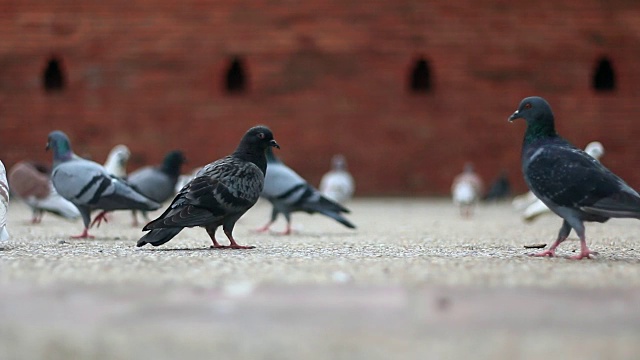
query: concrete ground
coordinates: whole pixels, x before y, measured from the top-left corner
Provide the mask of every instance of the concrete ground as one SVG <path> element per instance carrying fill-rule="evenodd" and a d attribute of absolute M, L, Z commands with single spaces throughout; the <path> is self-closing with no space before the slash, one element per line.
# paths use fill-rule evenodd
<path fill-rule="evenodd" d="M 269 218 L 270 206 L 261 202 L 239 221 L 234 232 L 237 242 L 257 246 L 251 250 L 208 250 L 209 240 L 203 229 L 188 229 L 160 248 L 134 246 L 142 231 L 132 226 L 128 212 L 113 213 L 109 223 L 93 230 L 94 240 L 71 240 L 67 237 L 81 232 L 82 224 L 46 215 L 41 225 L 29 225 L 30 211 L 18 201 L 11 205 L 9 227 L 12 238 L 0 246 L 0 359 L 205 359 L 223 358 L 274 359 L 543 359 L 637 359 L 640 353 L 640 221 L 615 219 L 606 224 L 587 224 L 588 245 L 601 254 L 594 260 L 573 261 L 562 258 L 532 258 L 524 245 L 553 242 L 561 222 L 552 214 L 525 225 L 508 204 L 481 205 L 472 219 L 463 220 L 448 201 L 433 199 L 358 199 L 347 205 L 353 212 L 349 217 L 359 228 L 354 231 L 319 215 L 293 214 L 295 234 L 288 236 L 252 232 Z M 571 255 L 580 247 L 574 233 L 559 249 L 559 255 Z M 273 228 L 281 231 L 285 224 L 280 220 Z"/>

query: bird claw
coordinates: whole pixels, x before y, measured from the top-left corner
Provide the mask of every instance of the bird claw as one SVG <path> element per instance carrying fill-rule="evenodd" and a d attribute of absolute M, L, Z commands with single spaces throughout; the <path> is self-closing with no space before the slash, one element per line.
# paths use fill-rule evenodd
<path fill-rule="evenodd" d="M 212 245 L 211 244 L 210 249 L 253 249 L 256 247 L 254 246 L 245 246 L 235 244 L 235 245 Z"/>
<path fill-rule="evenodd" d="M 92 239 L 95 237 L 93 236 L 88 234 L 88 230 L 86 228 L 81 235 L 70 236 L 71 239 Z"/>
<path fill-rule="evenodd" d="M 538 253 L 529 254 L 529 256 L 534 257 L 546 257 L 544 256 L 555 257 L 556 255 L 554 250 L 549 249 Z"/>
<path fill-rule="evenodd" d="M 568 257 L 568 259 L 576 260 L 580 260 L 584 258 L 591 259 L 593 259 L 592 255 L 596 255 L 596 256 L 600 253 L 592 251 L 588 251 L 586 252 L 581 252 L 580 254 Z"/>

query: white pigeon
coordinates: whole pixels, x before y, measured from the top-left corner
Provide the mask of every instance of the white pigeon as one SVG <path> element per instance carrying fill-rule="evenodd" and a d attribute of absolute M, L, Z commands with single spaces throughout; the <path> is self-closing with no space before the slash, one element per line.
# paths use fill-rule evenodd
<path fill-rule="evenodd" d="M 104 162 L 104 167 L 108 173 L 109 173 L 120 178 L 124 178 L 127 176 L 126 167 L 131 154 L 129 148 L 125 145 L 121 144 L 115 146 L 110 152 L 105 163 Z"/>
<path fill-rule="evenodd" d="M 4 241 L 8 239 L 9 235 L 6 224 L 7 222 L 7 215 L 9 203 L 9 189 L 6 174 L 6 170 L 4 164 L 0 160 L 0 241 Z"/>
<path fill-rule="evenodd" d="M 320 183 L 320 192 L 328 198 L 342 204 L 351 199 L 355 189 L 354 179 L 348 171 L 346 159 L 343 155 L 340 154 L 333 156 L 331 163 L 333 168 L 323 176 Z"/>
<path fill-rule="evenodd" d="M 481 197 L 483 188 L 483 184 L 481 178 L 474 171 L 472 163 L 466 163 L 463 172 L 454 178 L 451 189 L 453 202 L 460 210 L 460 214 L 464 217 L 469 217 L 472 215 L 474 206 Z"/>
<path fill-rule="evenodd" d="M 32 210 L 32 223 L 40 223 L 45 212 L 49 212 L 68 219 L 75 219 L 81 216 L 75 205 L 62 197 L 57 193 L 50 180 L 49 169 L 45 166 L 24 161 L 21 161 L 11 167 L 9 174 L 9 181 L 11 185 L 11 191 L 25 202 Z"/>
<path fill-rule="evenodd" d="M 531 221 L 541 215 L 552 212 L 549 208 L 531 192 L 520 196 L 514 199 L 513 204 L 516 208 L 519 206 L 524 209 L 522 216 L 525 221 Z M 598 161 L 604 154 L 604 147 L 599 141 L 595 141 L 588 144 L 584 151 Z M 527 204 L 526 202 L 528 198 L 529 202 Z"/>

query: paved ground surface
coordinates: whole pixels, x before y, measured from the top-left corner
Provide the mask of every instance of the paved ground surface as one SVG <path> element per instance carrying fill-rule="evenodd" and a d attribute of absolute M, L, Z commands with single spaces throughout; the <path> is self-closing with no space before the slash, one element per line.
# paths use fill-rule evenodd
<path fill-rule="evenodd" d="M 257 246 L 252 250 L 208 250 L 209 241 L 203 229 L 189 229 L 161 248 L 134 248 L 141 229 L 132 227 L 128 212 L 113 213 L 110 223 L 92 231 L 97 238 L 86 241 L 70 240 L 67 236 L 81 232 L 81 222 L 68 222 L 48 215 L 39 226 L 28 225 L 29 209 L 16 202 L 10 210 L 11 240 L 0 245 L 0 359 L 176 359 L 250 358 L 255 359 L 389 359 L 393 358 L 476 359 L 638 359 L 640 352 L 640 221 L 620 220 L 586 226 L 589 245 L 601 254 L 594 260 L 573 261 L 562 258 L 529 258 L 523 245 L 552 242 L 561 224 L 552 214 L 525 225 L 507 204 L 481 206 L 474 218 L 464 221 L 447 201 L 431 199 L 358 199 L 349 204 L 357 230 L 353 231 L 318 215 L 294 214 L 294 236 L 252 233 L 267 220 L 270 208 L 261 202 L 236 225 L 235 235 L 238 242 Z M 574 235 L 560 248 L 559 255 L 570 255 L 580 247 Z M 284 223 L 278 222 L 273 230 L 283 230 Z"/>

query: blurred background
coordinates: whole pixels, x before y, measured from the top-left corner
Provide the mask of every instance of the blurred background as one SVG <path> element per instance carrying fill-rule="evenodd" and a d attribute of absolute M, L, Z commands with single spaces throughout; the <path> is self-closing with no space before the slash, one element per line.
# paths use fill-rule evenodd
<path fill-rule="evenodd" d="M 537 95 L 547 98 L 555 112 L 558 131 L 578 147 L 598 139 L 608 151 L 604 163 L 636 188 L 640 185 L 640 173 L 634 170 L 640 159 L 638 112 L 640 89 L 640 2 L 624 0 L 611 1 L 591 0 L 569 1 L 464 0 L 437 2 L 418 0 L 368 1 L 330 0 L 161 1 L 137 0 L 69 1 L 43 0 L 1 0 L 0 5 L 0 157 L 8 167 L 25 158 L 50 163 L 52 155 L 44 151 L 47 134 L 55 128 L 68 133 L 76 153 L 102 163 L 113 146 L 122 142 L 131 148 L 130 169 L 160 161 L 167 151 L 182 148 L 190 162 L 186 168 L 202 165 L 230 153 L 248 127 L 261 123 L 270 126 L 282 148 L 277 155 L 309 181 L 317 185 L 335 153 L 344 153 L 358 185 L 357 196 L 416 195 L 447 195 L 453 178 L 469 160 L 481 176 L 489 182 L 505 169 L 516 191 L 524 190 L 519 157 L 525 122 L 508 124 L 506 120 L 524 96 Z"/>

